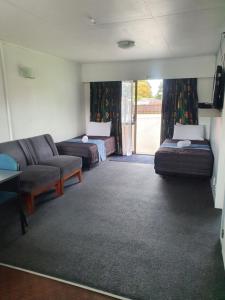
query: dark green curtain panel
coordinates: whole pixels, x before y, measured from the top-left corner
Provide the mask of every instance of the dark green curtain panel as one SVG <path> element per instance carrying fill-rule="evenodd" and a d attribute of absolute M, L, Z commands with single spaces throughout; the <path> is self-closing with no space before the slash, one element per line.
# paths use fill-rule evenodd
<path fill-rule="evenodd" d="M 118 81 L 112 82 L 92 82 L 90 85 L 90 120 L 96 122 L 105 122 L 112 121 L 111 135 L 115 137 L 116 141 L 116 154 L 122 154 L 122 137 L 121 114 L 121 108 L 122 86 L 122 82 Z"/>
<path fill-rule="evenodd" d="M 197 83 L 197 78 L 192 78 L 190 79 L 169 79 L 163 80 L 163 97 L 162 108 L 161 131 L 161 143 L 167 138 L 172 138 L 174 129 L 174 126 L 176 122 L 183 124 L 198 124 L 198 106 Z"/>

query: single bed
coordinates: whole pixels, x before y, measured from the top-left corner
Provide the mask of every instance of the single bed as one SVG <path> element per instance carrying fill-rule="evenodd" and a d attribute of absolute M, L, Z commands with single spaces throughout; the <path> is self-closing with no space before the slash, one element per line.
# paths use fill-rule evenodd
<path fill-rule="evenodd" d="M 83 162 L 83 166 L 89 168 L 99 162 L 99 157 L 98 148 L 96 144 L 91 143 L 91 139 L 104 141 L 106 153 L 106 156 L 110 156 L 111 154 L 115 153 L 116 147 L 115 142 L 115 138 L 111 136 L 110 137 L 100 136 L 88 136 L 90 142 L 86 143 L 73 143 L 69 141 L 66 140 L 56 144 L 58 150 L 61 155 L 70 155 L 75 156 L 82 157 Z M 81 136 L 76 137 L 73 139 L 82 139 L 83 135 Z"/>
<path fill-rule="evenodd" d="M 190 147 L 181 148 L 177 148 L 177 144 L 178 140 L 170 139 L 166 139 L 162 144 L 159 149 L 155 154 L 155 173 L 163 175 L 185 175 L 207 177 L 211 177 L 213 168 L 214 157 L 208 140 L 201 141 L 197 140 L 192 140 Z"/>

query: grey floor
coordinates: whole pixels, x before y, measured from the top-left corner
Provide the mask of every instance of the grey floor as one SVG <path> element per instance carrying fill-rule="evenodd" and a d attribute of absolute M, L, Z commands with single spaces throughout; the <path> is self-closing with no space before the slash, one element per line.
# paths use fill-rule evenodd
<path fill-rule="evenodd" d="M 1 234 L 0 255 L 0 261 L 6 263 L 85 285 L 133 299 L 167 300 L 220 300 L 225 299 L 225 279 L 219 239 L 219 234 L 221 211 L 213 208 L 212 197 L 208 180 L 181 178 L 163 178 L 155 174 L 153 165 L 108 161 L 85 173 L 83 183 L 69 186 L 63 197 L 51 200 L 52 194 L 40 200 L 36 212 L 29 220 L 29 230 L 25 236 L 16 235 L 12 228 L 7 233 L 6 226 Z"/>

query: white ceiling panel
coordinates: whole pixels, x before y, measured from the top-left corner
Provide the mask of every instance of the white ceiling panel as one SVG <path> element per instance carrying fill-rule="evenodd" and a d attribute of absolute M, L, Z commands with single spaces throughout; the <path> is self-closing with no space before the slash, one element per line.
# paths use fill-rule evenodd
<path fill-rule="evenodd" d="M 209 9 L 214 8 L 218 8 L 225 9 L 225 1 L 223 0 L 148 0 L 148 3 L 151 9 L 151 14 L 152 12 L 153 17 L 170 15 L 172 14 L 176 14 L 190 12 L 196 12 L 194 11 Z"/>
<path fill-rule="evenodd" d="M 18 0 L 0 0 L 0 39 L 63 57 L 83 62 L 129 60 L 202 55 L 215 53 L 218 49 L 221 31 L 225 31 L 225 0 L 110 0 Z M 133 48 L 125 50 L 117 48 L 117 42 L 122 39 L 133 39 L 137 45 Z M 89 17 L 95 18 L 96 24 L 91 24 Z"/>
<path fill-rule="evenodd" d="M 173 15 L 161 17 L 157 17 L 156 19 L 159 27 L 163 33 L 165 39 L 170 46 L 171 51 L 175 55 L 187 55 L 191 53 L 194 55 L 194 53 L 199 55 L 204 54 L 210 54 L 215 53 L 218 49 L 220 37 L 220 33 L 224 30 L 224 11 L 218 8 L 217 9 L 203 10 L 196 11 L 191 13 L 187 13 L 180 15 Z"/>
<path fill-rule="evenodd" d="M 97 19 L 99 23 L 106 23 L 121 22 L 125 20 L 133 20 L 147 16 L 151 17 L 150 11 L 147 11 L 147 7 L 145 4 L 145 0 L 112 0 L 108 1 L 104 0 L 57 0 L 19 0 L 5 0 L 17 7 L 35 15 L 41 18 L 43 18 L 50 22 L 58 24 L 65 24 L 82 21 L 89 16 Z"/>
<path fill-rule="evenodd" d="M 217 46 L 220 36 L 214 35 L 216 36 L 213 35 L 209 37 L 202 35 L 200 38 L 196 36 L 197 37 L 192 37 L 192 39 L 190 43 L 190 39 L 183 39 L 171 44 L 171 51 L 172 53 L 176 53 L 177 56 L 184 57 L 189 56 L 190 53 L 194 53 L 196 48 L 198 48 L 198 55 L 203 55 L 214 54 L 214 51 L 215 45 Z M 210 43 L 212 45 L 210 50 L 208 43 L 209 44 Z M 215 48 L 217 48 L 218 51 L 218 47 Z"/>
<path fill-rule="evenodd" d="M 222 30 L 225 24 L 225 10 L 221 10 L 219 7 L 215 9 L 205 10 L 196 11 L 183 14 L 165 16 L 156 18 L 157 22 L 160 26 L 164 33 L 168 33 L 171 35 L 177 35 L 178 32 L 182 34 L 185 33 L 192 34 L 196 34 L 196 32 L 201 32 L 203 31 L 207 33 L 207 30 Z M 177 38 L 181 38 L 180 34 Z"/>

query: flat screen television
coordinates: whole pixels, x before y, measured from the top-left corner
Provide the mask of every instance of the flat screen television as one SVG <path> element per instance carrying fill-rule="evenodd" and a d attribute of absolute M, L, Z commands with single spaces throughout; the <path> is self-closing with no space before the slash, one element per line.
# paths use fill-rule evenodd
<path fill-rule="evenodd" d="M 218 65 L 216 71 L 214 78 L 213 91 L 213 107 L 220 110 L 223 108 L 224 96 L 224 91 L 225 77 L 225 73 L 222 67 L 223 66 Z"/>

